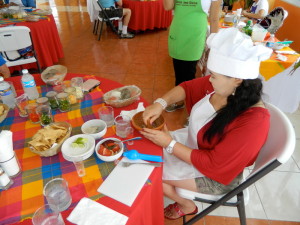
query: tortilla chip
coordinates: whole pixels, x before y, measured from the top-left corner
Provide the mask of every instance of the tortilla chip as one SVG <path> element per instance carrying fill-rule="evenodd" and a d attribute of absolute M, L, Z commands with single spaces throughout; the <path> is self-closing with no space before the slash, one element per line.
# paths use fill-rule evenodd
<path fill-rule="evenodd" d="M 41 129 L 33 136 L 32 140 L 28 142 L 29 146 L 37 150 L 38 151 L 44 151 L 50 149 L 53 145 L 55 143 L 60 143 L 60 142 L 66 135 L 68 131 L 69 130 L 65 127 L 61 126 L 54 123 Z"/>

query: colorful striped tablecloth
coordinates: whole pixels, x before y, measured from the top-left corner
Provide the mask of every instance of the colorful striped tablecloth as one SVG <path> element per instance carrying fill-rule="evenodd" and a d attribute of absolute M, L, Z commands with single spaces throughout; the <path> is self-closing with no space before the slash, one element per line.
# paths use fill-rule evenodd
<path fill-rule="evenodd" d="M 28 147 L 27 143 L 37 131 L 41 128 L 40 124 L 32 124 L 27 117 L 23 118 L 18 115 L 18 109 L 10 110 L 7 117 L 0 125 L 0 130 L 11 130 L 13 133 L 13 146 L 22 167 L 22 173 L 13 179 L 14 183 L 8 190 L 0 192 L 0 224 L 11 224 L 32 217 L 34 211 L 42 205 L 46 203 L 43 193 L 43 186 L 50 180 L 54 178 L 61 177 L 68 181 L 69 188 L 73 199 L 71 208 L 75 206 L 80 199 L 84 197 L 88 197 L 95 200 L 102 197 L 96 190 L 114 167 L 114 163 L 105 163 L 97 158 L 95 153 L 88 159 L 84 161 L 86 172 L 86 176 L 82 177 L 78 177 L 76 170 L 72 162 L 68 162 L 63 158 L 61 153 L 51 157 L 41 157 L 31 152 Z M 73 127 L 71 135 L 81 133 L 80 126 L 86 121 L 91 119 L 98 118 L 97 110 L 103 103 L 103 91 L 98 87 L 91 92 L 85 95 L 83 100 L 72 106 L 72 111 L 63 113 L 58 110 L 53 110 L 54 119 L 56 122 L 61 121 L 68 121 Z M 43 85 L 38 87 L 39 92 L 44 96 L 48 91 L 52 90 L 52 86 Z M 106 136 L 115 136 L 114 127 L 108 129 Z M 85 79 L 90 78 L 95 78 L 92 76 L 84 76 Z M 18 93 L 23 91 L 18 89 L 17 85 L 15 85 Z M 136 107 L 136 103 L 129 107 Z"/>
<path fill-rule="evenodd" d="M 20 19 L 10 18 L 12 19 L 5 18 L 7 19 L 2 18 L 0 21 L 0 27 L 11 25 L 13 25 L 17 23 L 25 22 L 26 20 L 24 18 Z M 40 16 L 39 20 L 49 20 L 49 17 L 47 16 Z M 32 13 L 26 13 L 29 15 L 38 15 L 38 13 L 34 12 L 30 12 Z"/>

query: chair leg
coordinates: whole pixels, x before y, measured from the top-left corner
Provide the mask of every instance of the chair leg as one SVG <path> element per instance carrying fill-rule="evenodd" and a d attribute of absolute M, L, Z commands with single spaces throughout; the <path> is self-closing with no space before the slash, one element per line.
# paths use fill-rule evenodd
<path fill-rule="evenodd" d="M 41 69 L 37 56 L 34 50 L 34 57 L 36 58 L 36 62 L 38 69 L 39 73 L 43 72 L 41 70 Z"/>
<path fill-rule="evenodd" d="M 94 35 L 96 31 L 96 27 L 97 23 L 98 20 L 94 20 L 93 33 Z M 97 33 L 96 32 L 96 34 L 97 34 Z"/>
<path fill-rule="evenodd" d="M 184 225 L 186 222 L 186 216 L 184 216 L 182 217 L 183 223 Z"/>
<path fill-rule="evenodd" d="M 102 34 L 103 26 L 104 21 L 102 19 L 101 24 L 100 32 L 98 38 L 98 42 L 100 39 Z"/>
<path fill-rule="evenodd" d="M 245 205 L 244 201 L 243 192 L 241 192 L 241 193 L 237 195 L 237 199 L 239 203 L 237 206 L 237 208 L 240 220 L 240 224 L 242 225 L 246 225 L 246 220 Z"/>

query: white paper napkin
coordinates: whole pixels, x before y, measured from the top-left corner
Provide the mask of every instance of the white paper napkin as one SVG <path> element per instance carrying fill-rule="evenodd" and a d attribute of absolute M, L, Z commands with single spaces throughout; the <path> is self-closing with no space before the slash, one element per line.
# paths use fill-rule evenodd
<path fill-rule="evenodd" d="M 123 116 L 125 115 L 130 117 L 131 118 L 137 113 L 141 111 L 144 111 L 145 109 L 144 104 L 143 106 L 143 102 L 140 102 L 138 105 L 137 109 L 132 110 L 128 111 L 123 110 L 120 114 Z"/>
<path fill-rule="evenodd" d="M 128 217 L 109 208 L 88 198 L 82 198 L 75 208 L 73 210 L 67 219 L 69 221 L 75 224 L 80 225 L 125 225 L 128 219 Z"/>
<path fill-rule="evenodd" d="M 0 147 L 1 145 L 0 152 L 0 162 L 2 162 L 6 161 L 10 159 L 14 156 L 13 146 L 12 137 L 12 132 L 7 130 L 3 130 L 0 134 Z"/>

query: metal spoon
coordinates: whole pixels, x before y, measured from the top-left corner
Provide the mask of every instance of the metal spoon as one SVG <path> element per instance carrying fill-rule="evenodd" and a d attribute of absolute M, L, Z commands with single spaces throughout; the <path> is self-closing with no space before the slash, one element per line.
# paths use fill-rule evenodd
<path fill-rule="evenodd" d="M 119 142 L 124 142 L 128 141 L 139 140 L 143 138 L 141 137 L 134 137 L 136 138 L 127 139 Z"/>

